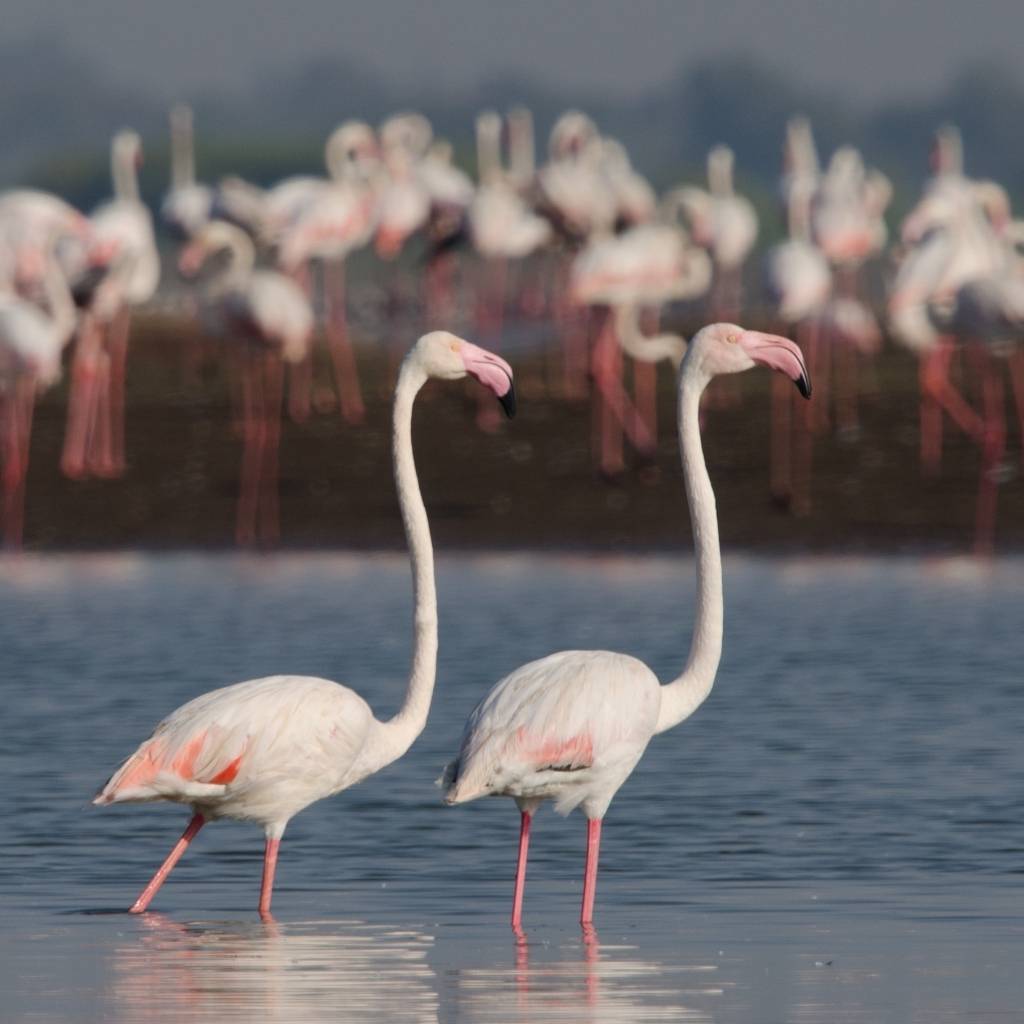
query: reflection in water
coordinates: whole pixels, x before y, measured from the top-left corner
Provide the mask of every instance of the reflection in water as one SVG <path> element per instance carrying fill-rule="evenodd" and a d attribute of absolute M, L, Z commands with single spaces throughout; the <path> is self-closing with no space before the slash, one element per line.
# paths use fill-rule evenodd
<path fill-rule="evenodd" d="M 154 913 L 141 917 L 141 939 L 113 950 L 113 1019 L 123 1021 L 241 1021 L 334 1022 L 352 1016 L 364 1021 L 437 1022 L 438 1002 L 433 973 L 426 961 L 434 939 L 419 932 L 349 921 L 317 921 L 285 924 L 201 923 L 184 925 Z"/>
<path fill-rule="evenodd" d="M 634 946 L 601 944 L 594 928 L 584 930 L 580 944 L 556 947 L 533 943 L 520 931 L 515 940 L 515 967 L 512 971 L 495 966 L 468 968 L 458 971 L 458 1019 L 476 1022 L 522 1021 L 538 1024 L 548 1021 L 600 1022 L 683 1021 L 713 1022 L 712 1006 L 729 986 L 719 978 L 717 964 L 673 964 L 640 958 Z"/>

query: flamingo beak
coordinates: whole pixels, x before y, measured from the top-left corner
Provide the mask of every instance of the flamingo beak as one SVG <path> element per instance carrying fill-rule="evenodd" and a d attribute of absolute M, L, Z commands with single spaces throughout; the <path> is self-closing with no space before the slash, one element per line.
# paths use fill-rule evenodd
<path fill-rule="evenodd" d="M 499 356 L 468 342 L 463 342 L 459 350 L 463 360 L 467 373 L 494 392 L 508 418 L 512 418 L 516 411 L 516 400 L 512 369 L 508 363 Z"/>
<path fill-rule="evenodd" d="M 754 362 L 783 373 L 795 382 L 802 396 L 806 399 L 811 398 L 812 386 L 810 377 L 801 349 L 792 341 L 784 337 L 748 330 L 740 335 L 738 342 Z"/>

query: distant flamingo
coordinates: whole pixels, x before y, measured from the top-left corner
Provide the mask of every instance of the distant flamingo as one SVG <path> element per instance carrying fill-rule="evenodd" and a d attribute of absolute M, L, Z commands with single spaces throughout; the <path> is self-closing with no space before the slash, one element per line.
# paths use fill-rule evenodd
<path fill-rule="evenodd" d="M 171 144 L 171 187 L 165 195 L 160 208 L 160 215 L 164 224 L 181 239 L 188 239 L 197 233 L 210 219 L 213 200 L 213 190 L 207 185 L 196 182 L 193 134 L 193 114 L 191 108 L 183 104 L 176 104 L 170 112 Z"/>
<path fill-rule="evenodd" d="M 203 314 L 211 331 L 239 345 L 234 355 L 241 368 L 244 446 L 236 527 L 236 541 L 246 546 L 257 539 L 268 544 L 278 540 L 278 456 L 283 385 L 283 361 L 293 365 L 308 357 L 314 318 L 306 297 L 292 279 L 273 271 L 254 271 L 255 254 L 251 240 L 240 228 L 222 221 L 211 221 L 180 254 L 181 273 L 193 276 L 214 253 L 227 253 L 227 260 L 207 285 L 203 298 Z"/>
<path fill-rule="evenodd" d="M 280 840 L 289 820 L 308 805 L 352 786 L 403 755 L 425 726 L 435 681 L 438 634 L 433 554 L 427 516 L 417 481 L 411 437 L 413 402 L 427 379 L 457 380 L 472 375 L 497 395 L 510 414 L 515 409 L 511 369 L 503 360 L 444 331 L 423 335 L 404 360 L 395 393 L 392 451 L 396 484 L 412 563 L 415 642 L 407 691 L 401 711 L 385 722 L 375 718 L 368 704 L 351 689 L 324 679 L 299 676 L 275 676 L 245 682 L 207 693 L 175 710 L 115 773 L 94 799 L 97 804 L 167 800 L 191 805 L 194 814 L 179 842 L 130 909 L 142 913 L 206 820 L 229 818 L 257 822 L 266 830 L 266 844 L 259 913 L 268 918 Z"/>
<path fill-rule="evenodd" d="M 124 471 L 124 391 L 131 310 L 154 296 L 159 282 L 160 264 L 151 215 L 140 197 L 136 172 L 142 158 L 141 141 L 134 131 L 120 131 L 113 137 L 110 158 L 115 197 L 98 208 L 91 214 L 90 258 L 95 262 L 99 252 L 107 262 L 107 272 L 89 310 L 95 330 L 81 336 L 75 350 L 62 467 L 67 476 L 79 478 L 91 472 L 101 476 L 118 476 Z"/>
<path fill-rule="evenodd" d="M 553 799 L 562 814 L 579 805 L 588 821 L 588 839 L 580 923 L 592 922 L 602 819 L 614 795 L 635 767 L 652 736 L 668 729 L 690 716 L 711 692 L 721 652 L 723 623 L 722 575 L 715 501 L 703 454 L 699 421 L 700 396 L 712 378 L 720 374 L 741 372 L 759 363 L 777 369 L 795 381 L 806 398 L 810 396 L 810 382 L 799 348 L 789 340 L 725 323 L 704 327 L 691 341 L 680 371 L 678 390 L 679 442 L 696 552 L 697 608 L 689 657 L 680 677 L 662 687 L 651 670 L 635 658 L 605 651 L 564 651 L 522 666 L 497 684 L 469 716 L 457 759 L 447 767 L 443 780 L 446 804 L 456 804 L 487 795 L 513 796 L 521 812 L 521 828 L 511 924 L 520 929 L 531 818 L 543 799 Z"/>
<path fill-rule="evenodd" d="M 684 228 L 674 223 L 640 224 L 618 235 L 595 238 L 582 249 L 572 264 L 570 294 L 575 303 L 615 308 L 644 306 L 656 308 L 671 300 L 692 298 L 704 292 L 711 281 L 711 263 L 706 253 L 692 245 Z M 638 393 L 635 413 L 622 387 L 622 346 L 613 315 L 603 309 L 598 314 L 600 324 L 593 348 L 591 363 L 595 391 L 593 448 L 602 474 L 614 477 L 624 469 L 622 441 L 624 433 L 641 455 L 650 456 L 656 447 L 657 427 L 653 364 L 646 359 L 636 368 L 634 383 Z M 677 206 L 671 193 L 665 203 L 665 216 L 670 219 Z M 619 323 L 628 325 L 631 321 L 620 317 Z"/>
<path fill-rule="evenodd" d="M 75 328 L 75 311 L 66 281 L 51 254 L 47 257 L 42 282 L 44 307 L 12 293 L 0 294 L 0 437 L 2 443 L 3 503 L 4 542 L 8 548 L 20 548 L 23 530 L 25 481 L 28 468 L 34 403 L 38 393 L 51 386 L 60 378 L 62 352 Z"/>
<path fill-rule="evenodd" d="M 280 268 L 300 283 L 309 280 L 309 265 L 315 260 L 321 262 L 326 340 L 334 372 L 336 390 L 342 418 L 352 424 L 361 423 L 366 415 L 353 346 L 349 334 L 345 280 L 345 260 L 350 254 L 369 243 L 377 226 L 378 190 L 375 177 L 379 168 L 379 152 L 375 134 L 367 123 L 347 120 L 330 135 L 325 146 L 325 160 L 331 178 L 307 190 L 307 195 L 280 225 L 277 237 L 277 260 Z M 290 402 L 293 417 L 302 420 L 308 411 L 308 387 L 295 387 L 294 379 Z M 311 357 L 299 371 L 308 385 L 312 372 Z"/>

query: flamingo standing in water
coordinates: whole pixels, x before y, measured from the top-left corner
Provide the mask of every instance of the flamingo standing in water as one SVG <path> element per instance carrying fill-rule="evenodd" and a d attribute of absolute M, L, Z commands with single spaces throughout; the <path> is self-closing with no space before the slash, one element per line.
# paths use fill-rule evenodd
<path fill-rule="evenodd" d="M 212 333 L 244 343 L 236 355 L 241 365 L 244 446 L 235 537 L 240 544 L 251 544 L 257 537 L 266 544 L 275 541 L 279 534 L 277 487 L 281 405 L 283 394 L 283 361 L 295 365 L 308 357 L 314 318 L 305 294 L 293 280 L 275 271 L 253 271 L 255 254 L 252 242 L 242 229 L 222 221 L 211 221 L 182 252 L 179 264 L 184 275 L 195 275 L 214 253 L 227 253 L 227 259 L 206 286 L 203 298 L 204 314 Z"/>
<path fill-rule="evenodd" d="M 66 280 L 51 253 L 47 258 L 42 280 L 42 306 L 14 293 L 0 294 L 0 434 L 2 438 L 3 514 L 4 540 L 7 547 L 20 548 L 23 530 L 25 481 L 29 462 L 31 429 L 36 395 L 60 379 L 62 353 L 74 330 L 76 314 Z"/>
<path fill-rule="evenodd" d="M 442 779 L 446 804 L 459 804 L 488 794 L 514 797 L 521 813 L 519 852 L 513 899 L 512 927 L 520 929 L 531 818 L 543 800 L 553 798 L 557 810 L 565 814 L 579 805 L 589 825 L 580 923 L 592 923 L 602 819 L 612 799 L 639 760 L 652 736 L 671 728 L 690 716 L 711 692 L 721 652 L 723 624 L 722 571 L 714 496 L 703 455 L 699 417 L 701 393 L 716 375 L 740 372 L 762 363 L 792 378 L 806 398 L 812 389 L 800 349 L 790 340 L 725 323 L 704 327 L 690 342 L 678 379 L 679 444 L 696 551 L 697 609 L 689 657 L 681 675 L 663 687 L 648 666 L 630 656 L 604 651 L 564 651 L 523 666 L 501 680 L 477 706 L 467 722 L 457 759 L 448 766 Z"/>
<path fill-rule="evenodd" d="M 120 131 L 112 138 L 111 165 L 115 197 L 92 212 L 89 257 L 93 263 L 105 262 L 106 275 L 95 292 L 75 350 L 62 467 L 68 476 L 78 479 L 90 471 L 102 476 L 117 476 L 124 471 L 124 390 L 131 307 L 145 303 L 155 294 L 160 278 L 160 264 L 151 215 L 140 198 L 137 171 L 142 159 L 141 138 L 133 131 Z"/>
<path fill-rule="evenodd" d="M 163 222 L 174 234 L 183 239 L 191 238 L 210 220 L 214 195 L 210 186 L 196 182 L 194 148 L 193 113 L 188 105 L 178 104 L 171 109 L 170 116 L 171 142 L 171 185 L 161 204 L 160 215 Z"/>
<path fill-rule="evenodd" d="M 514 410 L 512 370 L 503 360 L 449 333 L 438 331 L 422 336 L 403 362 L 395 392 L 392 450 L 395 480 L 412 563 L 415 641 L 408 687 L 401 711 L 385 722 L 375 718 L 368 704 L 351 689 L 324 679 L 300 676 L 274 676 L 241 683 L 204 694 L 171 713 L 112 776 L 93 801 L 98 804 L 167 800 L 192 805 L 193 815 L 179 842 L 130 909 L 142 913 L 206 820 L 230 818 L 256 822 L 265 829 L 266 843 L 259 912 L 265 919 L 270 916 L 271 894 L 280 841 L 289 819 L 310 804 L 348 788 L 402 756 L 425 726 L 435 681 L 438 636 L 433 554 L 427 515 L 419 489 L 411 440 L 413 402 L 427 379 L 459 380 L 471 375 L 496 394 L 510 415 Z"/>

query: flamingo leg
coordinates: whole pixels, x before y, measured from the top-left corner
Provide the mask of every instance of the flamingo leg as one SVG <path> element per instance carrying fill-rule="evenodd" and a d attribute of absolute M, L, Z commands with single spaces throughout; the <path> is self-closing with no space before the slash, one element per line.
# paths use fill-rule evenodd
<path fill-rule="evenodd" d="M 97 379 L 100 341 L 100 329 L 92 316 L 87 316 L 83 321 L 74 350 L 65 434 L 60 467 L 70 479 L 83 479 L 86 469 L 86 453 L 94 407 L 94 396 L 98 383 Z"/>
<path fill-rule="evenodd" d="M 34 408 L 36 381 L 32 375 L 18 380 L 11 402 L 10 436 L 7 463 L 5 467 L 5 493 L 4 538 L 6 546 L 13 549 L 20 548 L 23 534 L 25 487 L 29 461 L 31 428 Z"/>
<path fill-rule="evenodd" d="M 264 861 L 258 912 L 263 920 L 272 920 L 270 911 L 273 887 L 277 864 L 280 839 L 268 837 L 266 841 Z"/>
<path fill-rule="evenodd" d="M 201 813 L 195 813 L 182 835 L 166 859 L 129 910 L 129 913 L 142 913 L 147 909 L 151 901 L 170 873 L 185 852 L 191 842 L 205 823 L 205 819 Z"/>
<path fill-rule="evenodd" d="M 598 866 L 602 819 L 588 819 L 587 828 L 587 846 L 580 923 L 585 926 L 592 924 Z"/>
<path fill-rule="evenodd" d="M 110 475 L 122 475 L 125 467 L 125 435 L 124 422 L 127 351 L 130 332 L 131 314 L 128 308 L 124 307 L 118 313 L 111 327 L 108 338 L 109 373 L 108 382 L 109 452 Z"/>
<path fill-rule="evenodd" d="M 521 930 L 522 907 L 524 891 L 532 815 L 530 811 L 522 811 L 517 864 L 514 888 L 511 927 L 517 932 Z"/>
<path fill-rule="evenodd" d="M 1011 386 L 1019 427 L 1019 436 L 1018 440 L 1024 442 L 1024 351 L 1019 346 L 1011 355 L 1008 362 Z M 1022 458 L 1024 458 L 1024 445 L 1022 445 Z"/>
<path fill-rule="evenodd" d="M 786 381 L 774 374 L 771 381 L 771 402 L 772 406 L 771 429 L 770 487 L 773 500 L 784 506 L 790 501 L 792 494 L 792 416 L 791 389 Z M 815 382 L 820 378 L 814 377 Z"/>
<path fill-rule="evenodd" d="M 279 456 L 281 425 L 281 410 L 283 398 L 283 367 L 281 359 L 276 353 L 268 352 L 263 356 L 264 390 L 264 409 L 262 462 L 259 478 L 261 487 L 259 526 L 260 542 L 271 545 L 279 539 Z"/>
<path fill-rule="evenodd" d="M 989 353 L 978 350 L 975 355 L 981 372 L 984 414 L 984 436 L 982 444 L 982 467 L 976 507 L 975 554 L 989 556 L 993 552 L 999 481 L 998 470 L 1005 451 L 1006 432 L 1005 421 L 1005 399 L 1002 381 Z"/>
<path fill-rule="evenodd" d="M 255 537 L 260 470 L 262 459 L 265 418 L 262 382 L 256 366 L 257 357 L 247 346 L 241 357 L 242 365 L 242 383 L 244 418 L 242 463 L 240 472 L 239 495 L 236 523 L 236 540 L 239 545 L 250 545 Z"/>
<path fill-rule="evenodd" d="M 487 279 L 483 290 L 486 297 L 483 311 L 486 328 L 487 344 L 492 352 L 500 352 L 505 309 L 508 274 L 508 261 L 503 257 L 495 257 L 484 267 Z M 476 423 L 480 429 L 490 433 L 497 430 L 501 422 L 501 416 L 495 403 L 491 401 L 483 389 L 477 389 L 477 410 Z"/>
<path fill-rule="evenodd" d="M 332 361 L 342 417 L 348 424 L 361 424 L 365 417 L 365 407 L 359 382 L 358 370 L 347 324 L 344 263 L 339 261 L 324 266 L 326 300 L 326 326 L 328 345 Z"/>
<path fill-rule="evenodd" d="M 811 511 L 811 483 L 813 464 L 813 420 L 814 412 L 810 403 L 802 406 L 791 426 L 791 441 L 793 448 L 791 467 L 791 483 L 792 487 L 791 510 L 796 516 L 805 516 Z M 821 329 L 820 324 L 810 320 L 802 326 L 800 341 L 803 347 L 811 348 L 816 344 L 820 351 L 822 347 L 818 339 Z M 793 399 L 790 390 L 787 394 L 791 410 Z"/>

